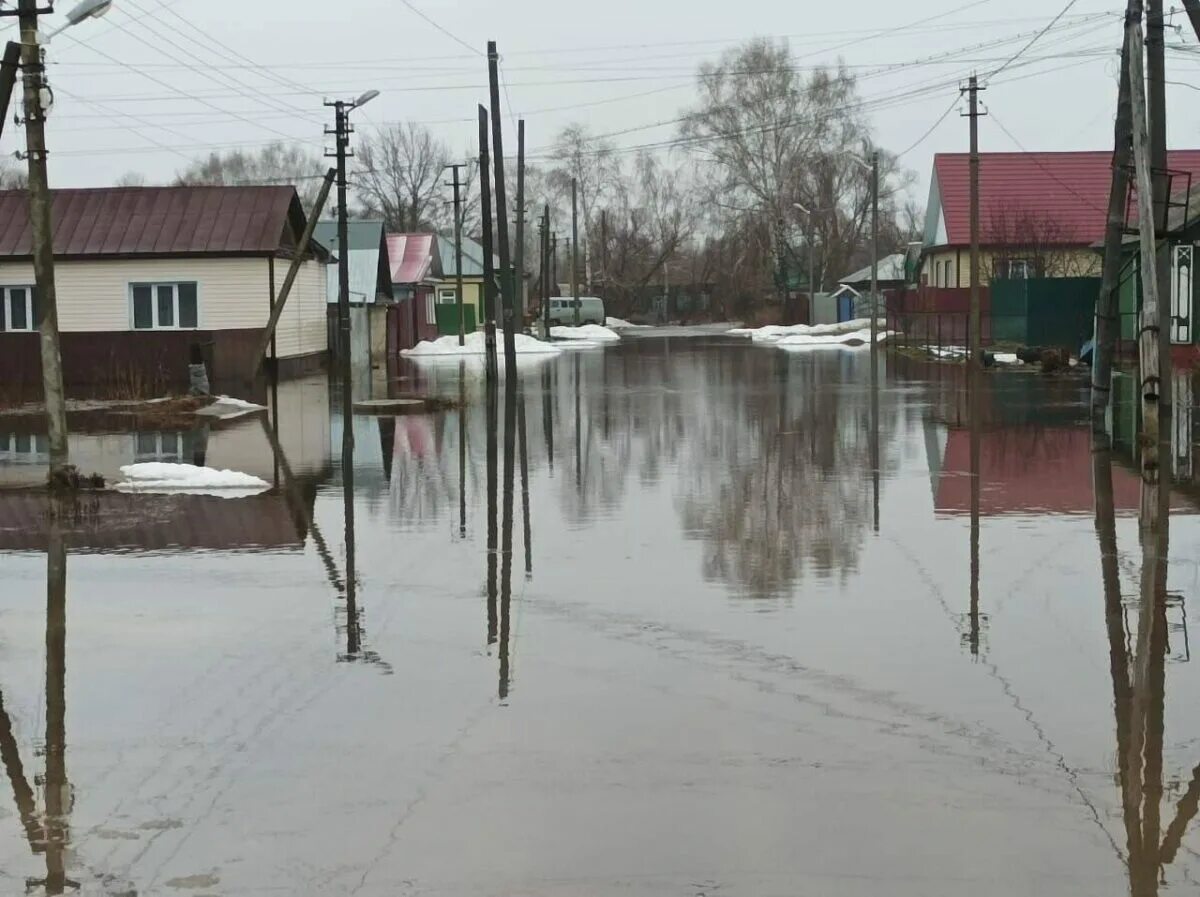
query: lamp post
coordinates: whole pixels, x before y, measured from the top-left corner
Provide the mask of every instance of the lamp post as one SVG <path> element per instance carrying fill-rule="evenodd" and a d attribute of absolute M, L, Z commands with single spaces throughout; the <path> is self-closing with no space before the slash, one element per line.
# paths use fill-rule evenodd
<path fill-rule="evenodd" d="M 793 202 L 793 207 L 805 215 L 808 222 L 808 238 L 810 253 L 810 315 L 815 314 L 816 282 L 816 271 L 815 214 L 798 202 Z"/>
<path fill-rule="evenodd" d="M 53 231 L 48 180 L 44 96 L 53 96 L 47 92 L 42 48 L 38 30 L 38 15 L 52 11 L 52 7 L 39 9 L 36 0 L 19 0 L 16 9 L 0 9 L 0 17 L 18 16 L 20 30 L 20 66 L 23 72 L 24 111 L 26 134 L 26 154 L 29 176 L 29 212 L 33 245 L 33 263 L 37 293 L 36 311 L 50 454 L 49 482 L 53 487 L 69 484 L 70 474 L 65 392 L 59 331 L 52 238 Z M 113 0 L 83 0 L 68 13 L 66 21 L 49 36 L 110 11 Z M 12 89 L 12 78 L 0 77 L 0 84 Z M 6 107 L 8 99 L 5 95 L 0 105 Z M 5 59 L 12 56 L 11 45 Z"/>
<path fill-rule="evenodd" d="M 852 160 L 871 175 L 872 217 L 871 281 L 870 327 L 872 359 L 875 358 L 877 347 L 877 324 L 878 262 L 879 196 L 879 151 L 872 151 L 870 162 L 850 152 L 844 152 L 843 155 Z"/>

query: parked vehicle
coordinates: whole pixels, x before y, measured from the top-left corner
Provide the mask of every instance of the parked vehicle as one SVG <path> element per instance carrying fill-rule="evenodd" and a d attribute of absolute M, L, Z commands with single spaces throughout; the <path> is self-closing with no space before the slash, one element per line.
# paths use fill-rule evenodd
<path fill-rule="evenodd" d="M 579 310 L 579 324 L 593 324 L 604 325 L 606 320 L 605 306 L 602 299 L 594 297 L 581 297 L 574 299 L 567 297 L 550 299 L 550 319 L 552 324 L 571 326 L 576 325 L 576 306 Z"/>

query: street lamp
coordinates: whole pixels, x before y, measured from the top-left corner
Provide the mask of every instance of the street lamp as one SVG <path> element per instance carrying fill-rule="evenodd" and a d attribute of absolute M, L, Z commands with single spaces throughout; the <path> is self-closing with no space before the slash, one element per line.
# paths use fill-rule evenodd
<path fill-rule="evenodd" d="M 853 161 L 863 169 L 871 174 L 872 214 L 871 282 L 870 330 L 871 336 L 871 346 L 873 357 L 877 347 L 877 304 L 878 282 L 878 234 L 879 178 L 879 154 L 877 150 L 872 153 L 870 163 L 850 151 L 841 153 Z"/>
<path fill-rule="evenodd" d="M 67 21 L 44 37 L 41 43 L 45 43 L 55 36 L 65 30 L 92 18 L 100 18 L 109 12 L 113 5 L 113 0 L 84 0 L 67 13 Z"/>
<path fill-rule="evenodd" d="M 815 303 L 816 295 L 816 270 L 815 214 L 800 203 L 795 201 L 792 206 L 806 216 L 809 224 L 809 230 L 808 239 L 810 251 L 810 314 L 815 315 L 816 309 Z"/>

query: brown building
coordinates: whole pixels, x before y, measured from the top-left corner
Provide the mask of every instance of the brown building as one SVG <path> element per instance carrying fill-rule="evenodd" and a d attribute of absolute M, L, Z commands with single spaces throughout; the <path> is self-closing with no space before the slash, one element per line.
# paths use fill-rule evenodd
<path fill-rule="evenodd" d="M 220 383 L 244 379 L 305 225 L 305 215 L 293 187 L 152 187 L 61 190 L 52 192 L 57 295 L 65 377 L 69 387 L 109 383 L 154 391 L 187 384 L 188 357 L 198 349 L 208 364 L 211 379 Z M 0 382 L 7 387 L 33 386 L 41 381 L 28 197 L 24 191 L 0 191 Z M 327 354 L 325 266 L 330 255 L 316 243 L 310 247 L 279 324 L 273 350 L 282 377 L 321 368 Z"/>

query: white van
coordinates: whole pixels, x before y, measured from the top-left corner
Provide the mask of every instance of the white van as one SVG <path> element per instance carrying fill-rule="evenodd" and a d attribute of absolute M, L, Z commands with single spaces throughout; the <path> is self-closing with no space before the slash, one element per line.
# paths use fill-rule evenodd
<path fill-rule="evenodd" d="M 581 297 L 574 299 L 568 297 L 550 298 L 550 320 L 553 325 L 561 325 L 572 326 L 576 324 L 576 307 L 579 312 L 579 324 L 593 324 L 604 325 L 606 320 L 605 306 L 602 299 L 594 297 Z"/>

